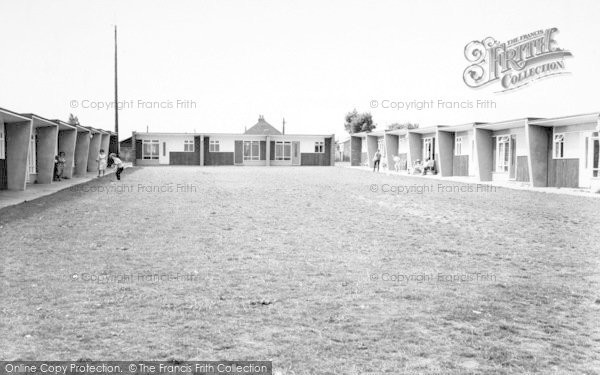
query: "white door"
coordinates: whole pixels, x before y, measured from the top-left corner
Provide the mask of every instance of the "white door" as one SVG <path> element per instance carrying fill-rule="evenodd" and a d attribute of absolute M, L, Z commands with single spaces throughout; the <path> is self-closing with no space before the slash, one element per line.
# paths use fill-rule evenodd
<path fill-rule="evenodd" d="M 583 150 L 583 154 L 580 160 L 579 187 L 591 187 L 591 177 L 600 177 L 599 172 L 598 158 L 600 145 L 599 144 L 598 132 L 594 133 L 590 132 L 582 134 L 582 140 L 583 144 L 581 148 Z"/>
<path fill-rule="evenodd" d="M 35 175 L 37 173 L 36 158 L 37 160 L 36 153 L 36 135 L 32 133 L 30 141 L 28 153 L 27 164 L 27 168 L 28 172 L 26 176 L 26 183 L 31 183 L 31 175 Z"/>

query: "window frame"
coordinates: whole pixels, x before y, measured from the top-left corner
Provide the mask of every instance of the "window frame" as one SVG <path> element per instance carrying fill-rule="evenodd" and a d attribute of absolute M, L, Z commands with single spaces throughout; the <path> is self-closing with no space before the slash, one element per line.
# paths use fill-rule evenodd
<path fill-rule="evenodd" d="M 220 152 L 220 141 L 218 140 L 209 140 L 209 152 Z"/>
<path fill-rule="evenodd" d="M 324 150 L 325 142 L 323 141 L 315 141 L 314 145 L 314 149 L 315 153 L 322 153 L 326 152 Z"/>
<path fill-rule="evenodd" d="M 454 155 L 457 156 L 463 156 L 462 149 L 464 137 L 462 136 L 456 136 L 455 139 Z"/>
<path fill-rule="evenodd" d="M 159 140 L 151 139 L 143 139 L 142 142 L 142 160 L 159 160 L 160 156 L 160 142 Z M 152 155 L 155 154 L 152 152 L 149 154 L 146 153 L 146 149 L 145 145 L 156 145 L 156 156 Z M 151 147 L 152 150 L 155 147 Z"/>
<path fill-rule="evenodd" d="M 291 161 L 291 152 L 292 142 L 290 141 L 275 141 L 275 159 L 273 160 L 280 161 Z M 288 146 L 288 149 L 289 153 L 286 157 L 286 146 Z"/>
<path fill-rule="evenodd" d="M 554 133 L 553 138 L 553 149 L 552 151 L 553 159 L 565 159 L 564 153 L 565 149 L 565 133 Z M 561 153 L 559 154 L 561 155 L 557 155 L 557 152 Z"/>
<path fill-rule="evenodd" d="M 509 173 L 510 164 L 511 146 L 511 135 L 504 135 L 502 136 L 496 136 L 496 164 L 494 169 L 496 173 Z M 502 148 L 502 153 L 503 157 L 500 157 Z"/>
<path fill-rule="evenodd" d="M 259 161 L 261 156 L 260 144 L 260 140 L 247 140 L 243 141 L 243 160 L 246 161 Z M 257 155 L 254 154 L 254 148 L 255 144 L 258 150 Z M 249 146 L 248 151 L 249 149 L 249 155 L 246 155 L 247 148 L 247 144 Z"/>
<path fill-rule="evenodd" d="M 183 152 L 195 152 L 195 147 L 194 140 L 184 140 L 184 145 Z M 191 150 L 188 149 L 191 148 Z"/>
<path fill-rule="evenodd" d="M 426 137 L 424 138 L 423 139 L 423 150 L 422 155 L 423 161 L 427 160 L 428 159 L 435 160 L 435 158 L 434 141 L 435 137 Z M 429 145 L 429 153 L 427 150 L 427 145 Z"/>

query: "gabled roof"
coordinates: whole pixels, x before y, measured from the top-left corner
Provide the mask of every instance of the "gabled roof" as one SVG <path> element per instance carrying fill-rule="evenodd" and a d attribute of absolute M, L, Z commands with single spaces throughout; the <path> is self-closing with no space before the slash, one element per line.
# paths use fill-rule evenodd
<path fill-rule="evenodd" d="M 250 128 L 245 131 L 244 134 L 251 135 L 282 135 L 282 133 L 271 125 L 265 121 L 264 116 L 260 115 L 257 123 Z"/>

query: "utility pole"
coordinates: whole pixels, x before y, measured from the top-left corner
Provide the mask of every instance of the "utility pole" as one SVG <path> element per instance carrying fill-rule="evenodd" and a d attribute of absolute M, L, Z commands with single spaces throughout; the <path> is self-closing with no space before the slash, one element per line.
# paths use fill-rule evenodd
<path fill-rule="evenodd" d="M 114 31 L 114 70 L 115 68 L 114 75 L 114 97 L 115 119 L 115 123 L 116 143 L 116 153 L 119 154 L 119 129 L 118 106 L 119 108 L 118 101 L 118 70 L 117 39 L 117 27 L 115 24 Z"/>

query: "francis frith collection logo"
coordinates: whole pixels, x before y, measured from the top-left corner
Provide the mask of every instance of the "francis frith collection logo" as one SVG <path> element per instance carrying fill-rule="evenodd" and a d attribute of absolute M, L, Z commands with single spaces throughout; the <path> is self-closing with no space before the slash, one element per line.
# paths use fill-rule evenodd
<path fill-rule="evenodd" d="M 466 85 L 472 88 L 478 88 L 498 82 L 501 88 L 498 92 L 513 90 L 529 84 L 538 79 L 567 73 L 565 66 L 565 58 L 573 56 L 570 51 L 559 48 L 555 38 L 558 31 L 557 27 L 544 30 L 539 30 L 511 39 L 506 42 L 499 42 L 490 36 L 480 41 L 473 41 L 466 45 L 464 52 L 466 59 L 472 64 L 464 70 L 463 79 Z"/>

